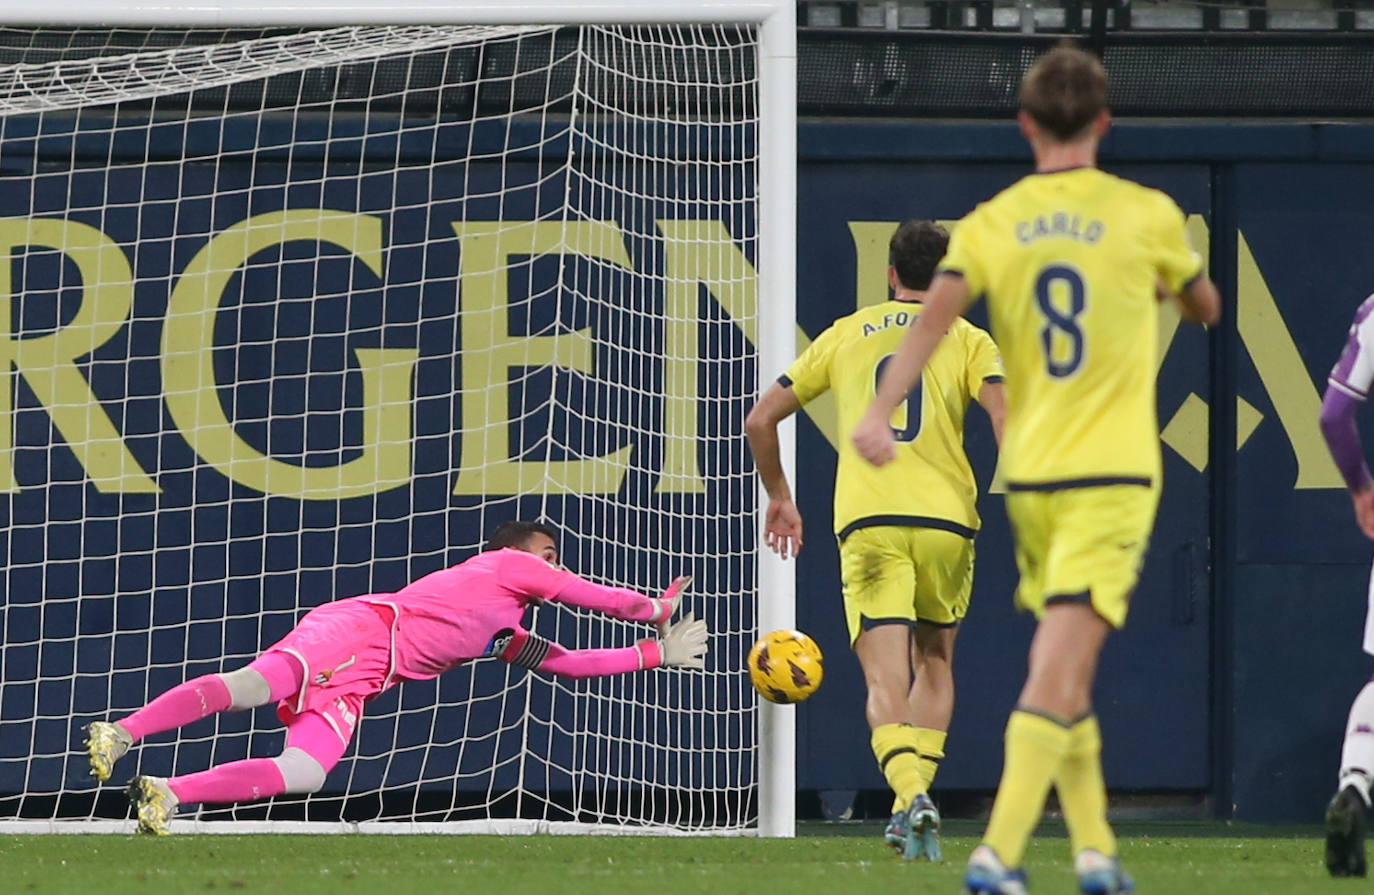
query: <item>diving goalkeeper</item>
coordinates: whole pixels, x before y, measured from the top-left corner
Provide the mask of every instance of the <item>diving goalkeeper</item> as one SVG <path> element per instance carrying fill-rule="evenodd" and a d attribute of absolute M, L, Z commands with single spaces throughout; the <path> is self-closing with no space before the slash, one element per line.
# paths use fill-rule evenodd
<path fill-rule="evenodd" d="M 317 791 L 345 752 L 366 702 L 401 681 L 430 679 L 467 662 L 490 656 L 532 670 L 579 678 L 674 666 L 702 669 L 708 635 L 706 624 L 689 614 L 676 623 L 669 623 L 689 578 L 676 578 L 660 598 L 600 585 L 555 566 L 558 554 L 554 531 L 543 524 L 516 521 L 498 526 L 482 553 L 458 565 L 426 575 L 396 593 L 363 595 L 324 604 L 308 612 L 291 632 L 243 668 L 228 673 L 204 675 L 177 686 L 120 721 L 91 723 L 86 743 L 93 775 L 103 781 L 110 777 L 113 764 L 143 737 L 182 726 L 216 712 L 248 709 L 274 702 L 287 731 L 281 755 L 229 762 L 201 772 L 166 778 L 138 775 L 128 788 L 141 833 L 167 834 L 179 804 L 222 803 Z M 615 618 L 658 625 L 660 636 L 623 648 L 568 650 L 521 627 L 526 608 L 546 600 L 601 611 Z"/>

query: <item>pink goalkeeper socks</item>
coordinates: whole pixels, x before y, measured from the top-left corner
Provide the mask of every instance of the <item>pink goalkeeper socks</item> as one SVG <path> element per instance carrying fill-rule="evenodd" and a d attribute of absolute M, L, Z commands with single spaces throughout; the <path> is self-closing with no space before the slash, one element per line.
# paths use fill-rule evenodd
<path fill-rule="evenodd" d="M 274 759 L 247 759 L 228 763 L 201 772 L 170 778 L 167 783 L 181 803 L 223 803 L 265 798 L 285 793 L 286 787 L 281 773 Z"/>
<path fill-rule="evenodd" d="M 136 742 L 149 735 L 176 728 L 209 715 L 228 709 L 231 703 L 230 691 L 218 675 L 210 674 L 183 683 L 162 694 L 146 706 L 118 722 Z"/>

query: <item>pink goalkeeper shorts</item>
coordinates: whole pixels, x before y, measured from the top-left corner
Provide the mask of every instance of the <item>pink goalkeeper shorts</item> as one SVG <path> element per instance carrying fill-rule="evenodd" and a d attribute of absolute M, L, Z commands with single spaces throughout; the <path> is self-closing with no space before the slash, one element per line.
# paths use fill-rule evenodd
<path fill-rule="evenodd" d="M 395 612 L 389 605 L 370 603 L 354 598 L 321 605 L 307 613 L 293 630 L 264 652 L 285 654 L 296 661 L 304 668 L 302 689 L 278 704 L 277 715 L 286 725 L 305 712 L 316 712 L 331 726 L 345 744 L 349 742 L 361 716 L 363 704 L 391 685 L 393 673 L 392 658 Z"/>

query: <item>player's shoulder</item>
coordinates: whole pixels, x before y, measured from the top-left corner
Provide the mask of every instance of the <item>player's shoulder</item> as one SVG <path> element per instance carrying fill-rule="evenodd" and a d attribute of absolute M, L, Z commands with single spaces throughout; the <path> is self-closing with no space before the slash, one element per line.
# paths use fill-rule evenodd
<path fill-rule="evenodd" d="M 546 566 L 550 564 L 542 557 L 529 551 L 511 547 L 505 547 L 483 553 L 478 556 L 492 556 L 495 563 L 503 564 Z"/>
<path fill-rule="evenodd" d="M 996 346 L 989 332 L 973 323 L 962 317 L 956 317 L 948 331 L 949 336 L 963 346 L 966 351 L 971 353 L 979 350 L 981 346 L 992 346 L 995 350 Z"/>
<path fill-rule="evenodd" d="M 450 568 L 455 570 L 460 569 L 466 569 L 474 571 L 495 571 L 509 563 L 524 565 L 530 560 L 542 563 L 542 558 L 522 550 L 510 547 L 503 547 L 492 550 L 484 550 Z"/>
<path fill-rule="evenodd" d="M 974 227 L 986 223 L 989 218 L 997 214 L 999 210 L 1017 201 L 1017 187 L 1021 185 L 1020 181 L 1005 188 L 990 198 L 976 204 L 973 209 L 963 216 L 955 225 L 956 229 Z"/>
<path fill-rule="evenodd" d="M 822 332 L 821 336 L 842 339 L 862 334 L 865 326 L 871 326 L 874 320 L 883 317 L 885 306 L 891 302 L 883 302 L 878 304 L 861 307 L 850 313 L 837 318 Z"/>
<path fill-rule="evenodd" d="M 982 337 L 991 338 L 987 331 L 961 316 L 955 318 L 951 323 L 948 334 L 966 342 L 978 340 Z"/>
<path fill-rule="evenodd" d="M 1182 217 L 1182 212 L 1176 201 L 1165 191 L 1107 172 L 1101 172 L 1112 187 L 1128 201 L 1146 208 L 1152 213 L 1177 218 Z"/>

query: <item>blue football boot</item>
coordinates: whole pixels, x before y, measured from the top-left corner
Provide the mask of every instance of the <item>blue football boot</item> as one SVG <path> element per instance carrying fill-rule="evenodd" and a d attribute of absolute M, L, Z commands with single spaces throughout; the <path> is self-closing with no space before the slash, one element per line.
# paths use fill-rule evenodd
<path fill-rule="evenodd" d="M 964 895 L 1028 895 L 1028 880 L 1024 870 L 1020 868 L 1010 869 L 1004 865 L 994 850 L 984 843 L 975 848 L 969 858 L 964 881 Z"/>
<path fill-rule="evenodd" d="M 1119 857 L 1108 857 L 1093 849 L 1084 849 L 1075 856 L 1074 867 L 1078 879 L 1079 891 L 1085 895 L 1124 895 L 1134 892 L 1134 881 L 1122 871 Z"/>

